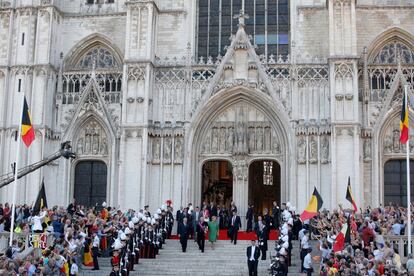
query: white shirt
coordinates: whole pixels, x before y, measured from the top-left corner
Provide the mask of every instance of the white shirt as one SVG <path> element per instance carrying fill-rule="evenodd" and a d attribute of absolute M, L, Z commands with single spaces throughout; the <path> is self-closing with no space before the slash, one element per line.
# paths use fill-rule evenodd
<path fill-rule="evenodd" d="M 257 246 L 252 246 L 251 249 L 251 254 L 249 260 L 251 261 L 255 261 L 254 255 L 255 251 L 255 247 Z"/>
<path fill-rule="evenodd" d="M 308 236 L 305 235 L 302 239 L 301 242 L 301 247 L 302 249 L 306 249 L 309 248 L 309 241 L 308 243 L 309 239 Z"/>
<path fill-rule="evenodd" d="M 305 269 L 309 269 L 312 268 L 312 263 L 311 254 L 309 253 L 304 257 L 304 261 L 303 266 Z"/>
<path fill-rule="evenodd" d="M 70 270 L 70 274 L 73 275 L 75 275 L 79 272 L 78 267 L 76 263 L 73 263 L 71 266 Z"/>
<path fill-rule="evenodd" d="M 94 238 L 93 242 L 93 246 L 91 247 L 99 247 L 99 237 L 96 235 Z"/>
<path fill-rule="evenodd" d="M 32 217 L 33 226 L 32 230 L 35 231 L 43 231 L 42 222 L 42 221 L 46 214 L 43 212 L 38 216 L 36 216 Z"/>

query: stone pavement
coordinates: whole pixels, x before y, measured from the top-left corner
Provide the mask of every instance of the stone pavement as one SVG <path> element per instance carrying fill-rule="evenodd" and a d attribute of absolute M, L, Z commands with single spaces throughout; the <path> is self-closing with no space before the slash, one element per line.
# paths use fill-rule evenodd
<path fill-rule="evenodd" d="M 156 259 L 140 259 L 140 264 L 135 266 L 135 271 L 130 273 L 130 275 L 149 276 L 177 275 L 178 276 L 191 276 L 195 275 L 200 276 L 227 276 L 248 275 L 246 252 L 246 248 L 250 245 L 250 241 L 238 241 L 238 245 L 234 245 L 227 241 L 222 240 L 216 243 L 215 250 L 211 249 L 210 244 L 206 242 L 206 248 L 204 253 L 200 252 L 196 243 L 191 240 L 188 241 L 188 247 L 186 253 L 181 252 L 181 247 L 178 240 L 167 240 L 167 243 L 160 252 Z M 293 266 L 289 267 L 289 275 L 299 275 L 300 263 L 298 241 L 293 241 L 292 262 Z M 109 258 L 99 258 L 101 271 L 97 271 L 83 270 L 79 275 L 109 275 L 110 269 L 110 263 Z M 270 265 L 269 250 L 266 261 L 259 260 L 258 275 L 269 275 L 268 269 Z M 269 241 L 269 249 L 273 249 L 274 245 L 274 241 Z M 270 251 L 274 254 L 274 250 Z"/>

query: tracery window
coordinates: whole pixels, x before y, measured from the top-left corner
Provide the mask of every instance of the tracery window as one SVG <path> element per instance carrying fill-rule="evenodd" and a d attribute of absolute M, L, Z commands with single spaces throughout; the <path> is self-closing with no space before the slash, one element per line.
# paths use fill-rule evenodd
<path fill-rule="evenodd" d="M 406 45 L 399 41 L 393 41 L 382 47 L 382 48 L 378 53 L 374 59 L 373 62 L 377 64 L 396 64 L 397 62 L 397 55 L 400 54 L 401 58 L 401 63 L 414 63 L 414 53 L 410 47 Z"/>
<path fill-rule="evenodd" d="M 79 61 L 77 65 L 78 68 L 87 69 L 91 69 L 95 66 L 96 69 L 100 69 L 115 68 L 120 67 L 120 66 L 111 52 L 107 48 L 100 46 L 98 46 L 93 48 L 84 55 Z"/>
<path fill-rule="evenodd" d="M 260 55 L 262 54 L 266 56 L 275 55 L 287 55 L 289 51 L 289 0 L 198 0 L 198 11 L 197 42 L 198 56 L 210 56 L 215 57 L 219 55 L 224 55 L 226 46 L 230 44 L 229 37 L 237 31 L 238 25 L 238 19 L 233 17 L 238 15 L 243 5 L 245 1 L 244 11 L 250 17 L 245 21 L 247 34 L 252 36 L 252 43 L 257 45 L 256 52 Z"/>
<path fill-rule="evenodd" d="M 273 184 L 273 161 L 263 161 L 263 185 L 268 186 L 274 185 Z"/>

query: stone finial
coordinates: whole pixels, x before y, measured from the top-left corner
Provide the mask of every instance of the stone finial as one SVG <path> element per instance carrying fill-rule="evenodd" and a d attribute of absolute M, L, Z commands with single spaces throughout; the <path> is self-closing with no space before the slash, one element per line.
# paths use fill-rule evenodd
<path fill-rule="evenodd" d="M 238 18 L 239 23 L 239 27 L 244 27 L 245 25 L 245 19 L 248 19 L 249 17 L 246 13 L 245 15 L 244 9 L 241 9 L 239 13 L 239 15 L 235 15 L 234 18 L 234 19 Z"/>

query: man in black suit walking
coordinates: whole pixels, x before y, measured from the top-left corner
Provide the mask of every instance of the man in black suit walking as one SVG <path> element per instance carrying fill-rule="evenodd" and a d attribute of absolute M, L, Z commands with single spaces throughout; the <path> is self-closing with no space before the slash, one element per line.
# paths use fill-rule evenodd
<path fill-rule="evenodd" d="M 239 229 L 242 227 L 240 218 L 237 214 L 236 211 L 233 211 L 233 215 L 230 221 L 230 229 L 229 229 L 231 241 L 232 242 L 234 242 L 235 246 L 237 243 L 237 237 Z"/>
<path fill-rule="evenodd" d="M 190 228 L 189 224 L 187 222 L 187 218 L 185 217 L 184 216 L 183 221 L 179 229 L 179 234 L 180 242 L 182 246 L 182 252 L 186 252 L 188 237 L 189 239 Z"/>
<path fill-rule="evenodd" d="M 200 217 L 199 221 L 196 226 L 197 243 L 202 253 L 204 253 L 205 241 L 205 235 L 207 231 L 208 224 L 204 221 L 204 217 Z"/>
<path fill-rule="evenodd" d="M 251 246 L 247 247 L 247 261 L 249 273 L 249 276 L 257 276 L 258 272 L 257 271 L 258 264 L 258 260 L 260 256 L 260 251 L 258 247 L 257 245 L 256 247 L 256 241 L 254 240 L 251 241 Z"/>

